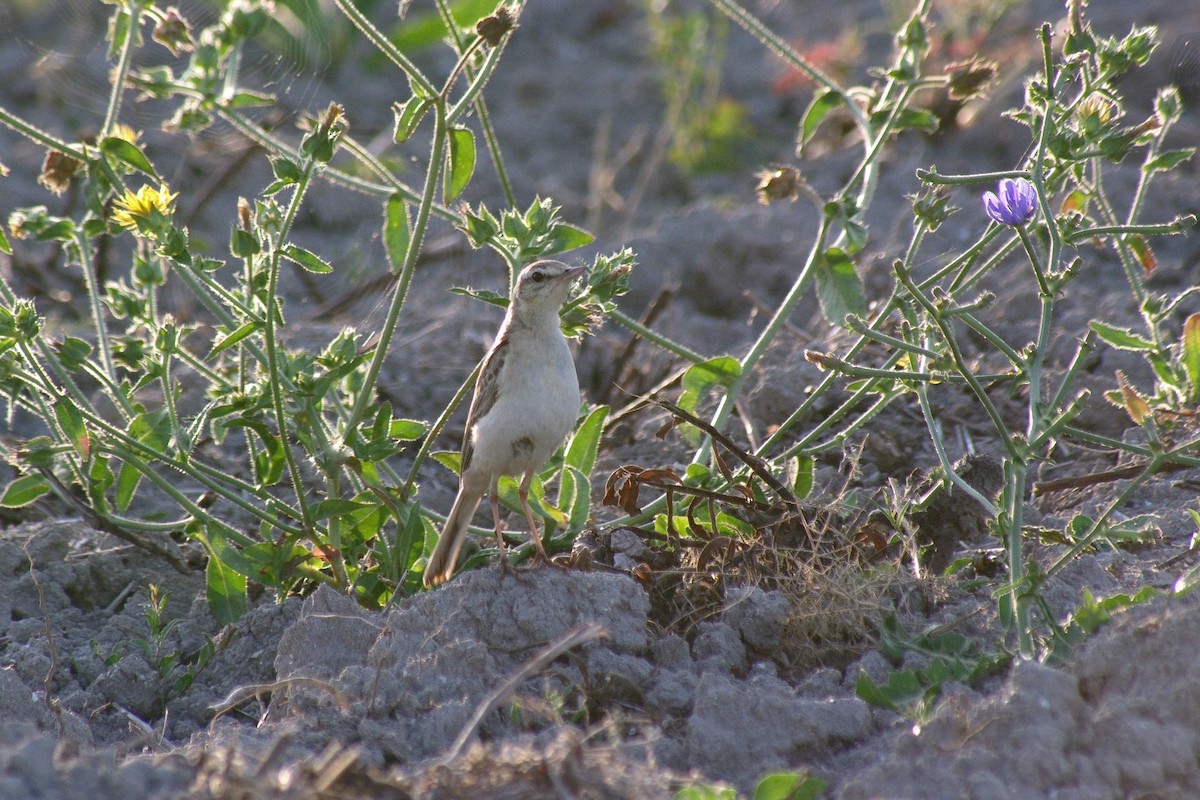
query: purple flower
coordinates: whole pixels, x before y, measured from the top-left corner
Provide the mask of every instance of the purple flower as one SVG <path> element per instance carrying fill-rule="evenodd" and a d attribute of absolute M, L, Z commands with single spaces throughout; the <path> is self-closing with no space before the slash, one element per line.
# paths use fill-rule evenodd
<path fill-rule="evenodd" d="M 1026 223 L 1034 216 L 1037 206 L 1037 196 L 1033 184 L 1024 178 L 1010 179 L 1001 179 L 998 188 L 998 194 L 990 191 L 983 192 L 982 200 L 985 212 L 993 220 L 1003 225 L 1016 226 Z"/>

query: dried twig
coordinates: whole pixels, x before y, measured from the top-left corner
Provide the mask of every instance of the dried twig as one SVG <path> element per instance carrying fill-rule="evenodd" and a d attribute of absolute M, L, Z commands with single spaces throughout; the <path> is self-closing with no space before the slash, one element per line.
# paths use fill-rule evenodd
<path fill-rule="evenodd" d="M 607 636 L 607 632 L 600 624 L 593 622 L 576 627 L 545 647 L 484 699 L 464 726 L 453 744 L 440 759 L 442 764 L 448 764 L 459 756 L 467 743 L 476 732 L 484 717 L 512 695 L 520 684 L 543 669 L 562 654 L 586 642 Z"/>

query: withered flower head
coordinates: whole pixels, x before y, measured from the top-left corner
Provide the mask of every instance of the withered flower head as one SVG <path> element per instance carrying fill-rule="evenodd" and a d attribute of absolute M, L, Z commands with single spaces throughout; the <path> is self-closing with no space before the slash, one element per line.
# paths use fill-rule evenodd
<path fill-rule="evenodd" d="M 506 34 L 517 28 L 512 11 L 507 5 L 502 4 L 496 8 L 492 15 L 482 18 L 476 25 L 476 32 L 490 47 L 496 47 Z"/>
<path fill-rule="evenodd" d="M 176 7 L 169 7 L 156 25 L 152 35 L 154 40 L 166 47 L 177 57 L 181 51 L 189 51 L 193 49 L 194 45 L 186 19 L 181 15 Z"/>
<path fill-rule="evenodd" d="M 974 58 L 968 61 L 951 64 L 945 67 L 949 97 L 954 100 L 968 100 L 982 95 L 996 74 L 996 63 L 986 59 Z"/>
<path fill-rule="evenodd" d="M 759 202 L 765 205 L 776 200 L 795 200 L 802 178 L 799 171 L 795 167 L 783 165 L 773 165 L 770 169 L 759 171 L 756 175 L 759 181 L 756 187 Z"/>
<path fill-rule="evenodd" d="M 48 150 L 38 182 L 48 190 L 60 195 L 68 188 L 70 180 L 82 165 L 82 162 L 57 150 Z"/>

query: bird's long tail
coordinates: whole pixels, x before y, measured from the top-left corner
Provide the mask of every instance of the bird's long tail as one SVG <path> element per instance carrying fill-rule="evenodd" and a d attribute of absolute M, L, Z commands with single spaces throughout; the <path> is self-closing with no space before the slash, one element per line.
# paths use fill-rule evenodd
<path fill-rule="evenodd" d="M 468 491 L 461 485 L 438 541 L 428 561 L 423 577 L 423 584 L 427 587 L 441 584 L 450 578 L 454 571 L 459 554 L 466 538 L 468 526 L 484 495 Z"/>

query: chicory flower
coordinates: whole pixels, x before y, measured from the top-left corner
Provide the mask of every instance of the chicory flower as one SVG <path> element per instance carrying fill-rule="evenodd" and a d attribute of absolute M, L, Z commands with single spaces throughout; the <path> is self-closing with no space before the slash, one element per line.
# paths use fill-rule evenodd
<path fill-rule="evenodd" d="M 1026 223 L 1034 216 L 1037 206 L 1037 196 L 1033 184 L 1025 178 L 1009 179 L 1000 180 L 997 194 L 990 191 L 983 192 L 982 200 L 985 212 L 993 220 L 1003 225 L 1016 226 Z"/>

